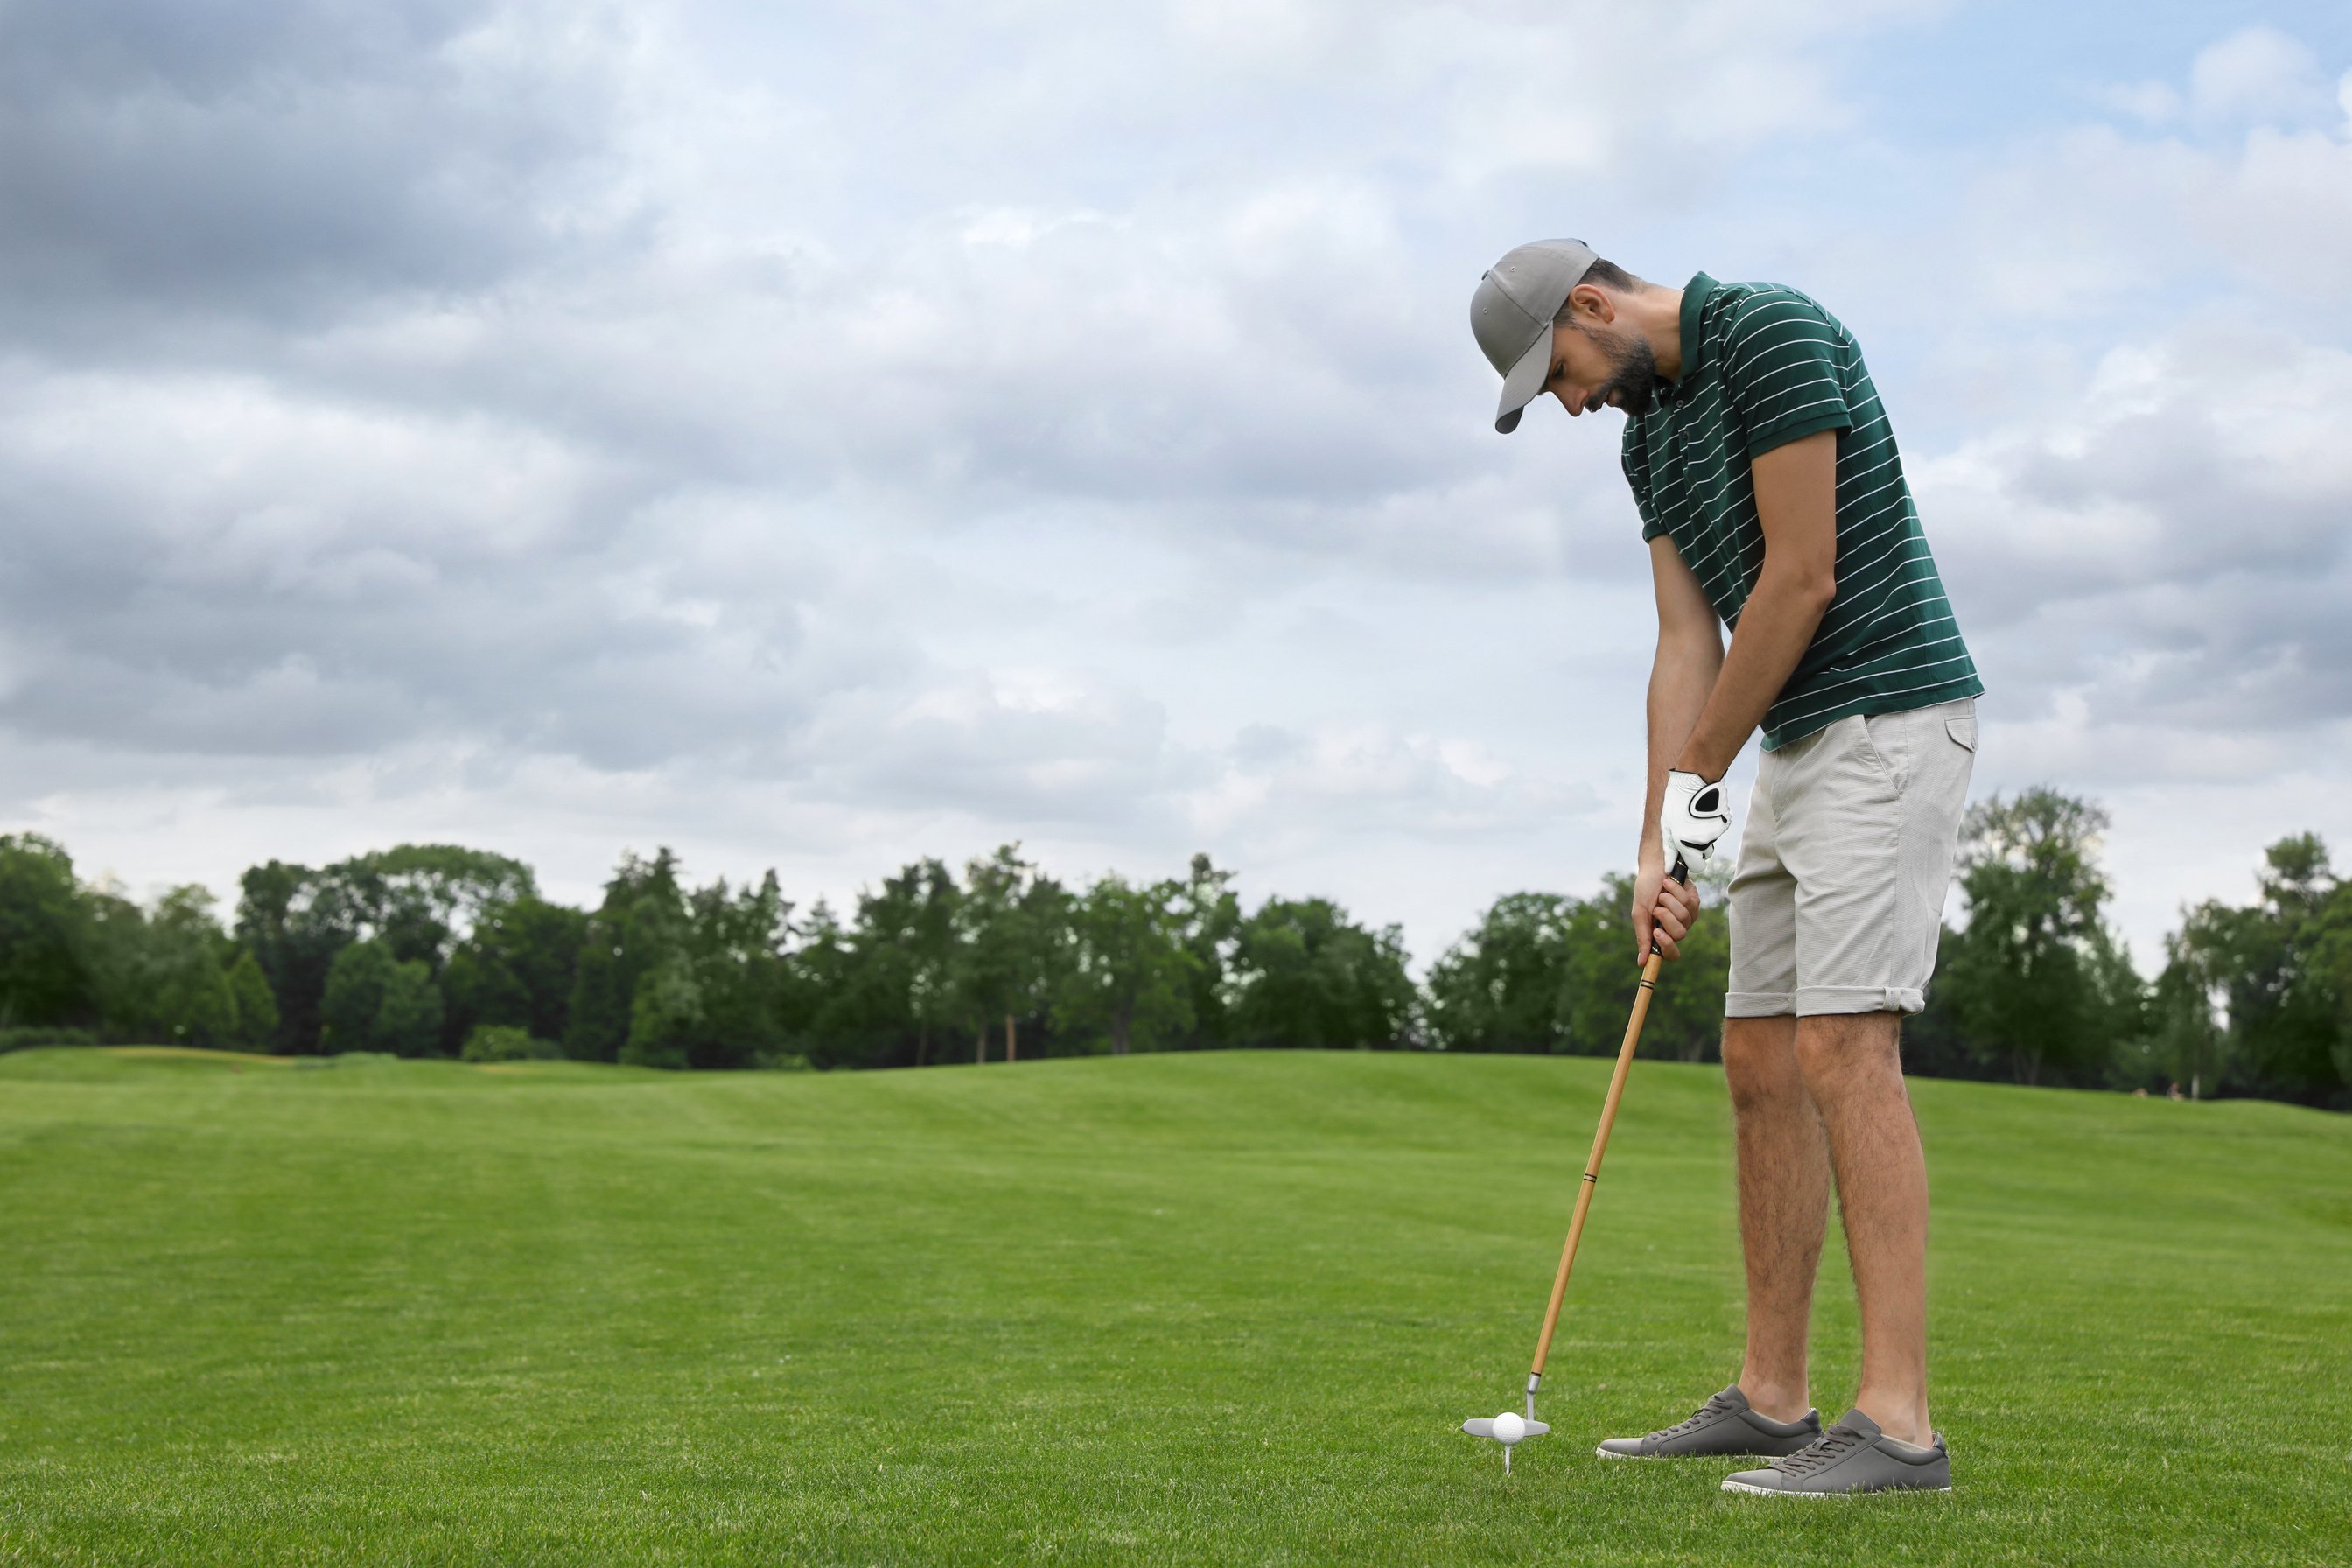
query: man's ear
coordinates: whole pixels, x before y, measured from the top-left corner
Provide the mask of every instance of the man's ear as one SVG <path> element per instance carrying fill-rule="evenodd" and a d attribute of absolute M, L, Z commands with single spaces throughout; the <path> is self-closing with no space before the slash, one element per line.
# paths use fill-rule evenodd
<path fill-rule="evenodd" d="M 1607 290 L 1591 283 L 1580 283 L 1573 287 L 1568 298 L 1568 303 L 1575 318 L 1580 321 L 1599 325 L 1611 324 L 1614 319 L 1614 300 Z"/>

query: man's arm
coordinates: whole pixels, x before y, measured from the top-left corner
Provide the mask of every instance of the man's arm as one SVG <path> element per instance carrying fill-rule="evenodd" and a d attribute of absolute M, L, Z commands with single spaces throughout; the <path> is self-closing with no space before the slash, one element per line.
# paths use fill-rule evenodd
<path fill-rule="evenodd" d="M 1660 532 L 1650 541 L 1659 631 L 1647 699 L 1648 737 L 1647 785 L 1633 907 L 1637 963 L 1646 959 L 1657 921 L 1656 940 L 1669 956 L 1679 956 L 1676 945 L 1696 912 L 1696 900 L 1678 889 L 1660 889 L 1666 878 L 1658 824 L 1665 774 L 1685 746 L 1717 680 L 1725 658 L 1717 614 L 1669 536 Z"/>
<path fill-rule="evenodd" d="M 1836 592 L 1836 430 L 1822 430 L 1778 447 L 1752 459 L 1752 480 L 1765 545 L 1764 560 L 1713 687 L 1685 739 L 1674 752 L 1674 767 L 1712 782 L 1721 779 L 1795 669 Z M 1654 758 L 1657 742 L 1654 697 L 1652 746 L 1654 755 L 1649 830 L 1654 835 L 1660 779 Z"/>

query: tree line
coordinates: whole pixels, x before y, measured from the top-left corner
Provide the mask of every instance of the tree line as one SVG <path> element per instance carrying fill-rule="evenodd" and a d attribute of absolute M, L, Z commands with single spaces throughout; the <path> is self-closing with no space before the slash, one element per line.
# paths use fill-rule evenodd
<path fill-rule="evenodd" d="M 1590 896 L 1518 891 L 1500 898 L 1414 982 L 1399 927 L 1368 928 L 1330 900 L 1271 898 L 1244 911 L 1231 872 L 1197 855 L 1181 875 L 1145 883 L 1109 874 L 1076 887 L 1048 875 L 1012 844 L 958 868 L 922 858 L 858 894 L 852 908 L 795 907 L 771 872 L 753 883 L 690 885 L 671 852 L 625 856 L 591 910 L 545 900 L 520 860 L 458 846 L 406 845 L 319 867 L 272 861 L 247 871 L 226 918 L 202 887 L 173 888 L 142 907 L 114 885 L 84 883 L 58 843 L 28 834 L 0 837 L 0 1047 L 68 1040 L 161 1041 L 291 1055 L 365 1051 L 486 1060 L 556 1057 L 678 1068 L 873 1068 L 1152 1050 L 1274 1047 L 1609 1054 L 1616 1048 L 1638 977 L 1627 917 L 1633 879 L 1612 874 Z M 1979 802 L 1966 816 L 1958 874 L 1964 918 L 1946 931 L 1928 1007 L 1904 1032 L 1909 1067 L 1932 1075 L 2352 1105 L 2352 883 L 2337 879 L 2315 835 L 2284 839 L 2266 852 L 2254 903 L 2187 908 L 2153 979 L 2141 976 L 2106 921 L 2099 807 L 2047 788 Z M 1653 1003 L 1643 1055 L 1715 1060 L 1729 933 L 1719 907 L 1696 929 Z M 1701 890 L 1718 907 L 1728 871 L 1715 868 Z"/>

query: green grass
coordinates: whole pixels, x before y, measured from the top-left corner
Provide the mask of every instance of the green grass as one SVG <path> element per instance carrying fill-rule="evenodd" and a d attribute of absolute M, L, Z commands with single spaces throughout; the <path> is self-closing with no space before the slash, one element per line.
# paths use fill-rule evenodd
<path fill-rule="evenodd" d="M 1673 1420 L 1736 1372 L 1740 1313 L 1723 1086 L 1713 1069 L 1643 1062 L 1634 1072 L 1542 1402 L 1559 1436 L 1524 1447 L 1516 1476 L 1454 1424 L 1515 1404 L 1606 1072 L 1597 1060 L 1282 1053 L 1153 1057 L 855 1075 L 666 1075 L 578 1065 L 354 1062 L 306 1070 L 224 1058 L 48 1050 L 0 1058 L 0 1563 L 2344 1563 L 2352 1550 L 2352 1120 L 2257 1102 L 2196 1105 L 1940 1082 L 1915 1085 L 1937 1196 L 1933 1262 L 1936 1415 L 1956 1455 L 1953 1495 L 1821 1502 L 1722 1496 L 1723 1463 L 1603 1465 L 1591 1440 Z M 1815 1398 L 1835 1415 L 1856 1372 L 1852 1299 L 1835 1254 L 1825 1263 Z"/>

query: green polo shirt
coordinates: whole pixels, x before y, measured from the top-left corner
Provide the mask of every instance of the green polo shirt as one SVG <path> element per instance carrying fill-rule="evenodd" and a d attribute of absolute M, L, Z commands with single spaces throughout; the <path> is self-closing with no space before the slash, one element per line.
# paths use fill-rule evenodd
<path fill-rule="evenodd" d="M 1678 381 L 1659 381 L 1654 406 L 1625 426 L 1622 461 L 1643 521 L 1644 541 L 1667 533 L 1726 623 L 1734 629 L 1765 558 L 1765 542 L 1755 503 L 1750 464 L 1756 456 L 1810 434 L 1837 430 L 1835 595 L 1806 650 L 1763 720 L 1763 747 L 1771 751 L 1848 715 L 1901 711 L 1980 693 L 1983 689 L 1944 592 L 1902 472 L 1894 436 L 1853 337 L 1834 318 L 1802 292 L 1769 283 L 1720 284 L 1700 272 L 1686 286 L 1681 306 L 1682 367 Z"/>

